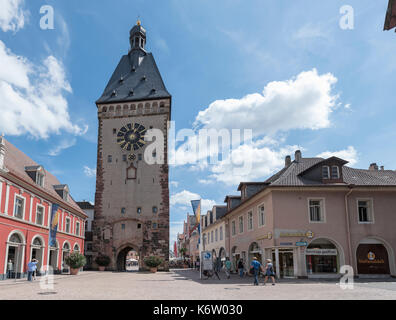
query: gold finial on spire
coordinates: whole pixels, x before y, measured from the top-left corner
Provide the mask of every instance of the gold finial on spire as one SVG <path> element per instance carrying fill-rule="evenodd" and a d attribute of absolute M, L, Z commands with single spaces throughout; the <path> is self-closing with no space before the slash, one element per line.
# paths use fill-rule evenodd
<path fill-rule="evenodd" d="M 138 15 L 137 25 L 140 26 L 141 26 L 141 24 L 140 15 Z"/>

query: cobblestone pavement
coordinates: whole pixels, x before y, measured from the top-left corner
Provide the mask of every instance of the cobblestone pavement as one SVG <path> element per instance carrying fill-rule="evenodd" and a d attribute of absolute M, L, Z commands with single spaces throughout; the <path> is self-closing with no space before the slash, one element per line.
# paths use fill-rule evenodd
<path fill-rule="evenodd" d="M 232 275 L 231 279 L 225 279 L 225 274 L 220 274 L 222 279 L 199 280 L 199 272 L 191 270 L 174 270 L 170 272 L 160 272 L 155 274 L 126 272 L 122 273 L 104 272 L 91 272 L 85 271 L 76 276 L 64 275 L 56 275 L 54 279 L 54 285 L 52 289 L 41 289 L 39 277 L 36 281 L 29 283 L 25 279 L 0 281 L 0 299 L 6 300 L 19 299 L 39 300 L 46 299 L 102 299 L 133 300 L 137 299 L 150 300 L 205 300 L 278 299 L 392 299 L 396 299 L 396 279 L 370 280 L 359 280 L 355 282 L 353 290 L 349 289 L 342 290 L 337 281 L 283 280 L 273 286 L 268 283 L 264 286 L 253 286 L 253 281 L 251 277 L 241 279 L 236 275 Z"/>

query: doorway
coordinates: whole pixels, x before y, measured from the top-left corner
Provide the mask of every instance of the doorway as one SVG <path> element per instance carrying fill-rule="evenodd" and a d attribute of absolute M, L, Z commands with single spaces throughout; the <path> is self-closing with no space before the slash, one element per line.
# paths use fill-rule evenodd
<path fill-rule="evenodd" d="M 280 277 L 283 278 L 293 278 L 294 276 L 294 270 L 293 255 L 293 251 L 284 251 L 280 250 L 279 253 L 279 259 Z"/>

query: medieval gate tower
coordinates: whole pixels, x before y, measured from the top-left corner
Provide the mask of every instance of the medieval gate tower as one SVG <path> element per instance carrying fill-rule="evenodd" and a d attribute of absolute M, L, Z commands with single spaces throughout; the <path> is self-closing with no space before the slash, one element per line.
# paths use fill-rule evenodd
<path fill-rule="evenodd" d="M 130 49 L 128 54 L 123 56 L 100 98 L 96 101 L 99 125 L 98 131 L 97 171 L 95 202 L 95 213 L 93 225 L 93 250 L 96 256 L 103 254 L 111 257 L 111 263 L 107 269 L 124 271 L 127 251 L 136 250 L 140 257 L 139 268 L 145 269 L 143 259 L 151 255 L 160 256 L 166 262 L 158 269 L 167 270 L 169 255 L 169 197 L 167 151 L 167 131 L 171 113 L 171 97 L 165 86 L 152 54 L 145 50 L 146 40 L 146 32 L 139 20 L 130 32 Z M 164 153 L 150 150 L 154 159 L 161 157 L 163 163 L 150 164 L 145 161 L 145 151 L 152 142 L 148 142 L 147 135 L 150 129 L 158 129 L 162 131 L 164 139 Z"/>

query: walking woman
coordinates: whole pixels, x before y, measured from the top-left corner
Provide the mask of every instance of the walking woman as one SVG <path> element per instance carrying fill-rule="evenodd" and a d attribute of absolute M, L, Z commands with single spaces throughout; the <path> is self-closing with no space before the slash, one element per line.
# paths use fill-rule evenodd
<path fill-rule="evenodd" d="M 271 259 L 267 259 L 266 262 L 267 260 L 265 271 L 265 277 L 264 284 L 265 286 L 269 276 L 270 278 L 271 276 L 272 284 L 273 285 L 275 285 L 275 274 L 272 262 L 271 263 Z"/>

